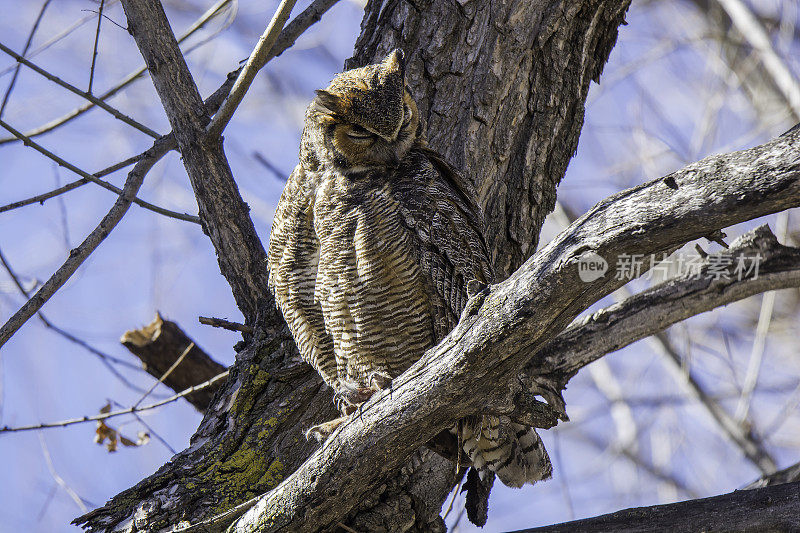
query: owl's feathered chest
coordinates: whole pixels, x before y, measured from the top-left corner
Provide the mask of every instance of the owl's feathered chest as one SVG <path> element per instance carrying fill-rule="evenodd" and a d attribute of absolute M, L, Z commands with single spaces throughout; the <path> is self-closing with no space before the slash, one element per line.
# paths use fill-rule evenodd
<path fill-rule="evenodd" d="M 269 255 L 270 281 L 278 303 L 303 355 L 337 391 L 345 383 L 365 385 L 374 371 L 395 377 L 422 356 L 424 352 L 453 328 L 466 302 L 466 282 L 474 278 L 488 284 L 492 279 L 485 246 L 480 230 L 480 216 L 468 192 L 427 151 L 414 151 L 397 166 L 351 177 L 332 169 L 309 170 L 299 165 L 289 180 L 277 208 L 271 236 Z"/>
<path fill-rule="evenodd" d="M 320 176 L 315 190 L 313 206 L 313 227 L 319 243 L 319 257 L 314 295 L 323 312 L 326 330 L 333 338 L 336 357 L 340 364 L 340 376 L 343 371 L 351 381 L 360 381 L 372 371 L 381 371 L 393 376 L 399 374 L 412 363 L 433 343 L 434 335 L 430 301 L 419 259 L 419 239 L 405 221 L 410 212 L 391 180 L 400 178 L 392 174 L 351 177 L 329 171 Z"/>

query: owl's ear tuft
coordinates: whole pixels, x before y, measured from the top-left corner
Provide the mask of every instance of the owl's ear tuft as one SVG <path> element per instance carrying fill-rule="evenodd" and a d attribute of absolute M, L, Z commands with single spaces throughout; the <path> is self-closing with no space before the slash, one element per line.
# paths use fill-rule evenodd
<path fill-rule="evenodd" d="M 317 90 L 315 95 L 317 95 L 312 104 L 313 104 L 315 111 L 323 114 L 334 115 L 339 115 L 344 114 L 341 99 L 336 95 L 325 90 Z"/>
<path fill-rule="evenodd" d="M 401 77 L 404 77 L 405 65 L 405 59 L 404 52 L 398 48 L 389 53 L 382 63 L 386 72 L 398 71 Z"/>

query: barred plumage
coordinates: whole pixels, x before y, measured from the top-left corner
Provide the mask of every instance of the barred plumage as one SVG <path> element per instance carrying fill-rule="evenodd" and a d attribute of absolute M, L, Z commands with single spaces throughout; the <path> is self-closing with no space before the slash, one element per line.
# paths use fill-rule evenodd
<path fill-rule="evenodd" d="M 485 285 L 495 281 L 483 234 L 483 224 L 475 193 L 469 184 L 437 154 L 426 147 L 415 104 L 404 84 L 403 53 L 395 51 L 379 64 L 341 73 L 308 107 L 299 163 L 288 180 L 276 210 L 269 246 L 270 285 L 302 355 L 334 390 L 342 413 L 346 415 L 378 389 L 386 386 L 454 328 L 467 301 L 467 283 L 474 279 Z M 534 429 L 501 421 L 498 417 L 474 416 L 464 423 L 464 448 L 476 468 L 495 471 L 506 485 L 517 486 L 549 476 L 550 462 Z M 338 424 L 338 420 L 313 429 L 324 436 Z"/>

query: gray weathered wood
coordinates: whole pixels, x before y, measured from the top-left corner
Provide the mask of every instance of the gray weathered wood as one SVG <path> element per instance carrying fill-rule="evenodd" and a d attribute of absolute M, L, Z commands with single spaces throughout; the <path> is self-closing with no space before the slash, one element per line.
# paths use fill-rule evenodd
<path fill-rule="evenodd" d="M 621 533 L 669 532 L 675 533 L 724 532 L 790 532 L 800 530 L 800 514 L 797 509 L 800 498 L 800 483 L 792 483 L 751 490 L 737 491 L 729 494 L 665 505 L 629 509 L 602 516 L 544 527 L 520 530 L 513 533 L 605 533 L 611 531 Z"/>

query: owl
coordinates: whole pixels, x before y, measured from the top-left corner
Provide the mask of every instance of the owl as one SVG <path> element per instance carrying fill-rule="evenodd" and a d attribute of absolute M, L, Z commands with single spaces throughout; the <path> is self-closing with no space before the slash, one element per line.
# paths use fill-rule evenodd
<path fill-rule="evenodd" d="M 455 326 L 467 301 L 467 285 L 474 281 L 478 286 L 492 284 L 494 277 L 483 233 L 482 214 L 471 186 L 438 154 L 427 147 L 417 107 L 404 80 L 404 56 L 397 49 L 380 63 L 339 73 L 325 90 L 319 90 L 306 112 L 298 164 L 288 181 L 277 206 L 269 243 L 269 285 L 304 360 L 312 365 L 334 392 L 335 403 L 344 416 L 311 429 L 309 433 L 323 439 L 376 391 L 386 387 Z M 507 485 L 516 487 L 550 476 L 551 466 L 542 442 L 533 429 L 491 416 L 476 415 L 461 422 L 463 448 L 477 470 L 495 473 Z"/>

